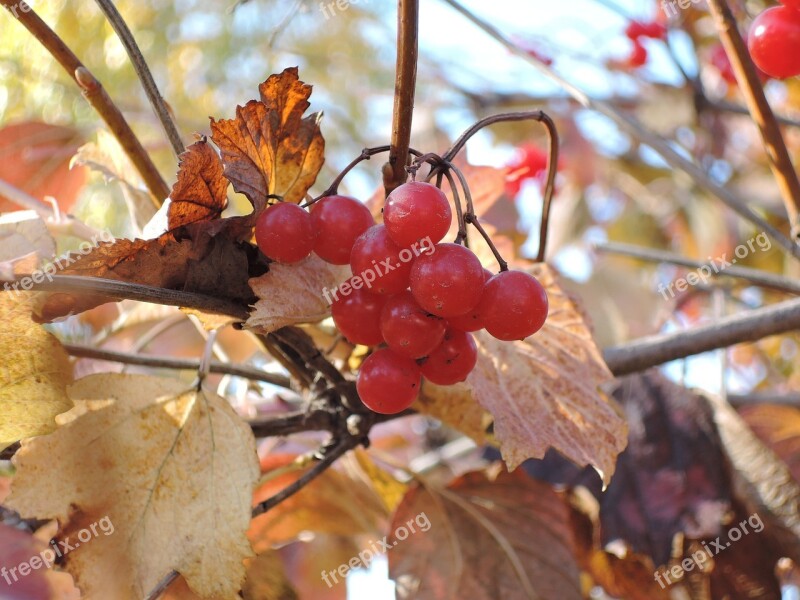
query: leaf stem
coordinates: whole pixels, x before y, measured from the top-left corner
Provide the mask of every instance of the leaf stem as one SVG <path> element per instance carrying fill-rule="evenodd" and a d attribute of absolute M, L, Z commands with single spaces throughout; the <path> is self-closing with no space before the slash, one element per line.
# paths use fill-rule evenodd
<path fill-rule="evenodd" d="M 158 208 L 171 191 L 119 109 L 114 103 L 102 85 L 82 63 L 63 41 L 36 13 L 32 8 L 28 11 L 14 10 L 13 14 L 62 66 L 81 89 L 84 97 L 98 113 L 114 135 L 138 171 L 151 193 L 153 204 Z M 16 0 L 0 0 L 1 4 L 10 12 L 18 6 Z"/>

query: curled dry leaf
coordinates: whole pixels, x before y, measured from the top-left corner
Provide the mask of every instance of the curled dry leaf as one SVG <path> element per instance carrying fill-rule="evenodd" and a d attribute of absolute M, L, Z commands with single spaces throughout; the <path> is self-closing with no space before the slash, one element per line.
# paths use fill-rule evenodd
<path fill-rule="evenodd" d="M 222 163 L 216 152 L 203 137 L 181 153 L 177 178 L 170 195 L 170 205 L 168 211 L 168 229 L 172 230 L 193 222 L 210 220 L 218 218 L 227 205 L 227 193 L 228 181 L 224 176 Z"/>
<path fill-rule="evenodd" d="M 232 219 L 194 223 L 151 240 L 117 240 L 112 243 L 102 243 L 85 255 L 71 255 L 72 262 L 60 274 L 113 279 L 168 289 L 194 292 L 235 301 L 247 305 L 256 300 L 248 284 L 248 278 L 263 273 L 266 269 L 266 264 L 252 245 L 235 241 L 228 230 L 233 230 L 238 220 Z M 45 322 L 83 311 L 113 300 L 107 297 L 85 294 L 56 292 L 45 294 L 36 308 L 35 319 Z"/>
<path fill-rule="evenodd" d="M 249 283 L 258 299 L 246 324 L 247 328 L 258 330 L 261 333 L 268 333 L 288 325 L 317 322 L 329 316 L 330 312 L 324 291 L 332 291 L 350 275 L 349 267 L 330 265 L 313 254 L 299 263 L 287 265 L 271 263 L 269 272 L 257 278 L 251 279 Z"/>
<path fill-rule="evenodd" d="M 494 434 L 500 445 L 504 460 L 512 470 L 527 458 L 542 458 L 549 447 L 555 448 L 571 460 L 581 465 L 593 464 L 607 484 L 613 474 L 617 455 L 623 450 L 627 442 L 627 426 L 616 405 L 599 388 L 612 378 L 592 337 L 589 325 L 581 314 L 577 301 L 566 294 L 557 281 L 553 271 L 546 265 L 535 265 L 531 271 L 547 289 L 550 307 L 548 320 L 540 332 L 524 340 L 511 343 L 499 341 L 483 332 L 475 336 L 479 347 L 478 365 L 467 379 L 473 398 L 494 417 Z"/>
<path fill-rule="evenodd" d="M 46 434 L 55 428 L 55 416 L 72 408 L 72 403 L 67 396 L 66 389 L 72 378 L 72 369 L 66 352 L 56 338 L 31 320 L 30 294 L 24 293 L 17 297 L 11 293 L 1 293 L 0 298 L 0 351 L 4 358 L 0 374 L 0 450 L 22 438 Z"/>
<path fill-rule="evenodd" d="M 419 600 L 449 600 L 453 598 L 469 598 L 473 600 L 536 600 L 541 599 L 578 600 L 582 597 L 566 505 L 549 485 L 529 478 L 520 472 L 499 474 L 472 472 L 456 480 L 445 489 L 416 486 L 409 491 L 393 517 L 388 554 L 391 578 L 397 582 L 398 597 Z M 403 540 L 395 535 L 401 526 L 409 534 Z"/>
<path fill-rule="evenodd" d="M 59 418 L 60 426 L 53 434 L 25 441 L 14 459 L 17 471 L 7 505 L 29 518 L 56 518 L 62 526 L 57 539 L 72 544 L 87 537 L 83 530 L 94 525 L 95 534 L 65 555 L 65 565 L 87 598 L 143 598 L 171 569 L 183 574 L 193 591 L 203 598 L 236 599 L 245 574 L 244 559 L 252 555 L 246 534 L 250 522 L 251 494 L 259 473 L 253 434 L 225 400 L 213 394 L 186 388 L 186 384 L 177 380 L 131 375 L 103 374 L 81 379 L 68 390 L 77 406 Z"/>
<path fill-rule="evenodd" d="M 270 194 L 281 196 L 287 202 L 300 203 L 316 179 L 324 161 L 324 141 L 319 128 L 320 115 L 313 114 L 303 119 L 303 115 L 310 105 L 308 101 L 313 88 L 298 80 L 298 68 L 286 68 L 280 75 L 272 75 L 259 88 L 261 99 L 248 102 L 245 106 L 237 107 L 235 119 L 211 121 L 212 139 L 221 152 L 225 175 L 236 191 L 245 194 L 259 212 Z"/>

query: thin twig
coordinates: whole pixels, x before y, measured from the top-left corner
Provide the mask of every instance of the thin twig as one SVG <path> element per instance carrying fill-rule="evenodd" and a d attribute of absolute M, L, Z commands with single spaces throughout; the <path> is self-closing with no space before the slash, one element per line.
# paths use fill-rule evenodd
<path fill-rule="evenodd" d="M 735 74 L 749 111 L 760 132 L 773 174 L 777 182 L 792 228 L 792 235 L 797 239 L 800 235 L 799 207 L 800 199 L 800 181 L 795 170 L 778 124 L 766 97 L 757 72 L 745 43 L 740 33 L 735 19 L 726 0 L 707 0 L 710 10 L 715 19 L 720 38 Z"/>
<path fill-rule="evenodd" d="M 774 240 L 794 257 L 800 259 L 800 246 L 756 213 L 737 194 L 714 182 L 702 168 L 676 151 L 668 141 L 645 127 L 634 118 L 623 113 L 604 101 L 591 98 L 585 91 L 573 84 L 503 35 L 500 31 L 468 10 L 455 0 L 441 0 L 449 5 L 514 54 L 526 61 L 547 77 L 558 84 L 582 105 L 604 115 L 613 121 L 621 128 L 655 150 L 670 165 L 685 172 L 697 185 L 713 194 L 732 210 L 770 235 Z"/>
<path fill-rule="evenodd" d="M 711 263 L 690 259 L 680 255 L 661 250 L 619 243 L 601 243 L 593 247 L 600 252 L 627 256 L 651 262 L 673 264 L 693 269 L 707 268 L 711 275 L 732 277 L 742 279 L 763 287 L 795 294 L 800 294 L 800 281 L 795 280 L 756 269 L 731 265 L 719 270 Z"/>
<path fill-rule="evenodd" d="M 73 344 L 62 344 L 65 349 L 70 356 L 134 365 L 169 369 L 197 371 L 200 366 L 200 360 L 132 354 Z M 211 361 L 210 372 L 237 376 L 256 381 L 263 381 L 278 386 L 291 389 L 289 378 L 280 374 L 270 373 L 253 367 L 241 366 Z"/>
<path fill-rule="evenodd" d="M 125 48 L 153 108 L 177 157 L 184 151 L 185 147 L 165 101 L 161 95 L 149 68 L 129 28 L 111 0 L 95 0 L 103 12 Z"/>
<path fill-rule="evenodd" d="M 406 181 L 408 175 L 406 169 L 409 159 L 409 151 L 416 82 L 418 49 L 419 0 L 398 0 L 398 19 L 396 71 L 391 146 L 388 163 L 384 168 L 383 180 L 386 195 Z"/>
<path fill-rule="evenodd" d="M 559 152 L 559 138 L 555 122 L 544 111 L 529 111 L 497 114 L 482 119 L 466 130 L 443 156 L 444 160 L 450 162 L 472 136 L 483 128 L 499 122 L 534 120 L 543 124 L 547 132 L 549 149 L 548 158 L 546 183 L 543 195 L 543 203 L 540 224 L 540 231 L 539 246 L 537 254 L 537 262 L 544 262 L 549 226 L 549 218 L 551 205 L 555 190 L 555 182 L 558 170 Z"/>
<path fill-rule="evenodd" d="M 115 300 L 127 299 L 166 305 L 197 309 L 233 317 L 245 321 L 249 315 L 247 307 L 230 300 L 189 292 L 166 289 L 109 279 L 68 275 L 52 275 L 52 281 L 32 282 L 31 289 L 36 291 L 93 294 Z"/>
<path fill-rule="evenodd" d="M 329 449 L 319 461 L 296 480 L 276 494 L 261 502 L 252 509 L 252 517 L 254 518 L 268 511 L 296 493 L 321 474 L 335 462 L 339 458 L 358 445 L 358 440 L 351 438 L 347 438 L 337 443 Z"/>
<path fill-rule="evenodd" d="M 135 166 L 151 193 L 154 206 L 158 208 L 169 195 L 170 190 L 134 132 L 101 84 L 53 30 L 28 6 L 28 11 L 19 10 L 17 0 L 0 0 L 1 4 L 13 14 L 37 39 L 63 67 L 81 89 L 85 98 L 99 114 Z"/>
<path fill-rule="evenodd" d="M 793 299 L 788 301 L 726 317 L 712 324 L 667 334 L 650 336 L 622 345 L 604 349 L 603 355 L 607 365 L 614 375 L 619 376 L 644 370 L 670 361 L 745 342 L 751 342 L 770 336 L 800 329 L 800 299 Z"/>

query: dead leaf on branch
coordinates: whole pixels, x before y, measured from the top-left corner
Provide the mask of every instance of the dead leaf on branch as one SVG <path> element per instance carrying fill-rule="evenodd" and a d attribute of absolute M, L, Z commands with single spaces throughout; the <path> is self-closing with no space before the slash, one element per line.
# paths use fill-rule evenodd
<path fill-rule="evenodd" d="M 77 257 L 75 262 L 63 270 L 60 274 L 113 279 L 168 289 L 194 292 L 235 301 L 245 305 L 257 300 L 248 284 L 248 279 L 266 272 L 266 263 L 253 245 L 234 240 L 236 228 L 241 219 L 230 219 L 193 223 L 152 240 L 118 240 L 112 243 L 102 243 L 86 255 Z M 43 323 L 86 310 L 114 300 L 103 296 L 56 292 L 45 294 L 36 309 L 35 318 Z"/>
<path fill-rule="evenodd" d="M 577 600 L 582 598 L 566 506 L 549 485 L 531 479 L 520 472 L 495 474 L 472 471 L 452 483 L 445 489 L 413 487 L 395 513 L 391 527 L 393 533 L 403 526 L 409 534 L 405 539 L 390 537 L 391 550 L 388 554 L 391 578 L 397 582 L 398 597 L 419 600 L 449 600 L 453 598 L 469 598 L 473 600 L 529 600 L 542 599 Z"/>
<path fill-rule="evenodd" d="M 228 181 L 224 176 L 222 163 L 216 152 L 204 137 L 187 148 L 180 156 L 178 176 L 170 195 L 170 205 L 168 211 L 168 229 L 172 230 L 189 223 L 214 219 L 218 218 L 227 205 L 227 193 Z"/>
<path fill-rule="evenodd" d="M 330 315 L 329 306 L 324 294 L 325 290 L 332 291 L 350 275 L 349 267 L 331 265 L 313 254 L 299 263 L 288 265 L 276 263 L 271 264 L 269 272 L 250 281 L 250 286 L 258 299 L 246 324 L 247 328 L 257 330 L 261 333 L 268 333 L 289 325 L 318 322 Z"/>
<path fill-rule="evenodd" d="M 280 75 L 273 75 L 259 86 L 261 100 L 252 100 L 244 106 L 237 107 L 235 119 L 217 121 L 211 118 L 212 139 L 221 152 L 225 175 L 237 192 L 242 193 L 253 203 L 256 212 L 260 212 L 270 194 L 280 196 L 287 202 L 299 203 L 313 184 L 324 161 L 324 140 L 319 129 L 320 115 L 315 114 L 302 118 L 309 105 L 312 87 L 298 80 L 298 68 L 286 68 Z"/>
<path fill-rule="evenodd" d="M 467 380 L 475 400 L 494 417 L 494 433 L 509 469 L 515 469 L 525 458 L 542 458 L 549 447 L 553 447 L 579 465 L 593 464 L 607 484 L 614 472 L 616 457 L 627 444 L 627 426 L 618 409 L 599 388 L 613 379 L 592 337 L 590 329 L 576 301 L 564 292 L 550 267 L 546 265 L 535 265 L 530 271 L 547 289 L 550 305 L 549 317 L 541 331 L 523 341 L 501 342 L 482 332 L 476 336 L 479 348 L 478 364 Z"/>
<path fill-rule="evenodd" d="M 72 369 L 66 352 L 56 338 L 31 320 L 30 294 L 24 293 L 19 297 L 9 293 L 1 293 L 0 298 L 0 322 L 4 323 L 0 331 L 0 351 L 4 358 L 0 374 L 0 450 L 23 438 L 46 434 L 55 429 L 55 416 L 72 408 L 72 403 L 67 396 L 66 389 L 72 378 Z"/>
<path fill-rule="evenodd" d="M 57 539 L 76 541 L 81 530 L 100 522 L 100 533 L 65 555 L 66 566 L 88 598 L 143 598 L 171 569 L 183 574 L 193 591 L 203 598 L 236 599 L 245 574 L 244 559 L 253 556 L 245 534 L 250 523 L 252 490 L 258 477 L 258 462 L 252 432 L 224 399 L 209 393 L 186 389 L 185 383 L 175 380 L 142 376 L 103 374 L 82 378 L 68 390 L 77 406 L 59 418 L 60 427 L 51 435 L 25 441 L 14 459 L 17 471 L 7 504 L 27 518 L 58 518 L 62 528 Z"/>

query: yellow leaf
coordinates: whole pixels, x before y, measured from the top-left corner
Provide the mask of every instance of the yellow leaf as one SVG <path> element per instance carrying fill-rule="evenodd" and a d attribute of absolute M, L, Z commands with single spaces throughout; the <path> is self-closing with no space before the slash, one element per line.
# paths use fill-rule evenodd
<path fill-rule="evenodd" d="M 313 254 L 301 262 L 289 265 L 271 263 L 269 272 L 259 277 L 250 280 L 249 285 L 259 299 L 256 303 L 246 324 L 246 328 L 255 329 L 262 333 L 269 333 L 287 325 L 317 322 L 329 316 L 330 312 L 325 295 L 325 290 L 334 291 L 338 285 L 350 275 L 349 266 L 337 266 L 328 264 Z"/>
<path fill-rule="evenodd" d="M 591 464 L 598 470 L 606 484 L 613 474 L 617 455 L 625 448 L 627 441 L 627 426 L 618 409 L 599 388 L 612 379 L 576 301 L 565 294 L 548 265 L 535 265 L 531 272 L 547 290 L 550 307 L 548 319 L 541 331 L 523 341 L 509 342 L 498 341 L 484 332 L 475 335 L 479 348 L 478 364 L 467 380 L 478 403 L 494 416 L 494 432 L 509 469 L 513 469 L 527 458 L 542 458 L 549 447 L 555 448 L 571 460 L 581 465 Z"/>
<path fill-rule="evenodd" d="M 237 107 L 235 120 L 211 120 L 212 139 L 221 151 L 225 175 L 236 191 L 245 194 L 257 209 L 265 204 L 268 194 L 280 195 L 287 202 L 300 203 L 316 179 L 324 161 L 324 141 L 319 128 L 320 115 L 302 116 L 308 108 L 311 86 L 299 81 L 297 67 L 285 69 L 280 75 L 272 75 L 259 87 L 261 101 L 252 100 L 243 107 Z"/>
<path fill-rule="evenodd" d="M 70 383 L 72 370 L 67 354 L 56 338 L 30 319 L 31 310 L 29 294 L 24 294 L 18 298 L 10 292 L 0 296 L 0 351 L 4 357 L 0 370 L 0 450 L 22 438 L 46 434 L 55 428 L 55 416 L 70 409 L 72 405 L 66 394 L 66 386 Z"/>
<path fill-rule="evenodd" d="M 424 380 L 420 395 L 413 408 L 419 412 L 437 419 L 468 436 L 480 445 L 488 443 L 486 431 L 492 421 L 492 416 L 478 404 L 470 395 L 470 389 L 466 382 L 450 386 L 439 386 Z"/>
<path fill-rule="evenodd" d="M 82 378 L 68 390 L 76 407 L 58 418 L 60 426 L 52 435 L 25 441 L 14 459 L 18 471 L 7 504 L 28 518 L 57 518 L 62 526 L 58 539 L 83 542 L 66 556 L 66 566 L 87 598 L 143 598 L 171 570 L 180 572 L 194 592 L 204 598 L 236 599 L 245 574 L 244 559 L 252 555 L 246 535 L 250 520 L 252 490 L 259 475 L 254 436 L 225 400 L 209 393 L 188 389 L 179 381 L 145 376 L 102 374 Z M 96 535 L 87 535 L 93 525 Z"/>

